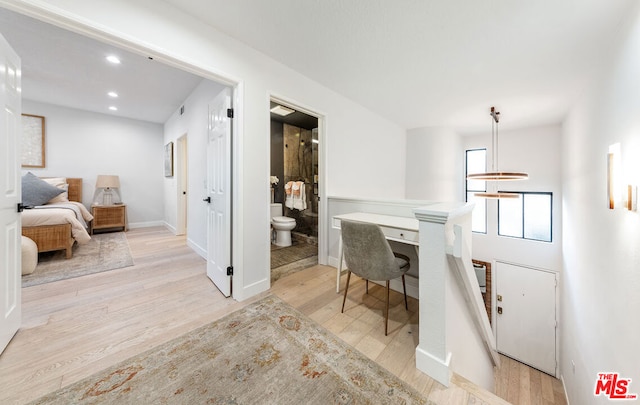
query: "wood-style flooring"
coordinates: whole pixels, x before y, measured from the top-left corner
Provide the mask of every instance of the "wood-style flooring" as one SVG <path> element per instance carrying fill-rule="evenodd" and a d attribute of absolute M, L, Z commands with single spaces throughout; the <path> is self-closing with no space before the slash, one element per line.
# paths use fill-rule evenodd
<path fill-rule="evenodd" d="M 23 326 L 0 357 L 0 404 L 25 403 L 199 327 L 209 323 L 269 293 L 275 294 L 310 317 L 429 397 L 435 404 L 505 404 L 565 404 L 561 383 L 557 380 L 504 357 L 503 366 L 496 374 L 496 396 L 455 375 L 452 386 L 447 389 L 415 369 L 413 356 L 417 342 L 417 300 L 410 300 L 408 313 L 401 305 L 392 305 L 388 337 L 384 336 L 381 300 L 382 288 L 371 285 L 370 294 L 364 294 L 364 282 L 353 280 L 344 314 L 340 314 L 341 298 L 334 290 L 335 269 L 324 266 L 315 266 L 278 280 L 269 291 L 242 303 L 223 297 L 205 275 L 206 262 L 186 246 L 184 237 L 175 237 L 163 228 L 143 228 L 126 232 L 135 266 L 23 289 Z M 392 304 L 400 303 L 401 295 L 393 293 Z"/>

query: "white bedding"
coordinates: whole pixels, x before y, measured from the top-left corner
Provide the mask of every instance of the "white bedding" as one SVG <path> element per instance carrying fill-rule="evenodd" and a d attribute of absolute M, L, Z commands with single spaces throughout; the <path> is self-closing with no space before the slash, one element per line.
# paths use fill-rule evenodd
<path fill-rule="evenodd" d="M 72 225 L 72 237 L 80 244 L 88 242 L 91 238 L 87 231 L 87 223 L 94 218 L 83 204 L 76 202 L 65 202 L 67 203 L 49 204 L 35 207 L 32 209 L 25 209 L 22 213 L 22 227 L 32 227 L 46 225 L 56 225 L 68 223 Z"/>

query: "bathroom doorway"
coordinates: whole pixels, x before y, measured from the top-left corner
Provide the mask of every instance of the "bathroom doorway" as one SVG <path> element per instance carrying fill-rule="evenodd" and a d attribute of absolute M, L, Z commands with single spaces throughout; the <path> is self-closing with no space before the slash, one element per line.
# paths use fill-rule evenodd
<path fill-rule="evenodd" d="M 314 265 L 318 264 L 319 208 L 320 155 L 319 118 L 293 105 L 272 99 L 270 103 L 271 118 L 270 145 L 271 179 L 271 278 L 272 283 L 284 276 Z"/>

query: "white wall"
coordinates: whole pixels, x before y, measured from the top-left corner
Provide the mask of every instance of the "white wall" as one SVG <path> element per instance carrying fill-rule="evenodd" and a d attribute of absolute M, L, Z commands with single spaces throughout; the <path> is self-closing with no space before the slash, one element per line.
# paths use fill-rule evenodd
<path fill-rule="evenodd" d="M 119 175 L 121 186 L 120 194 L 127 207 L 129 227 L 160 225 L 164 219 L 162 186 L 163 162 L 162 125 L 90 112 L 27 100 L 23 100 L 23 113 L 45 116 L 46 164 L 45 169 L 25 168 L 23 172 L 30 171 L 39 176 L 59 177 L 83 177 L 83 202 L 88 208 L 93 200 L 97 175 L 102 174 Z"/>
<path fill-rule="evenodd" d="M 485 342 L 477 326 L 478 322 L 469 308 L 469 303 L 466 299 L 466 294 L 451 266 L 446 274 L 446 326 L 447 348 L 452 354 L 451 361 L 451 370 L 491 392 L 495 392 L 494 364 Z"/>
<path fill-rule="evenodd" d="M 164 143 L 172 142 L 176 143 L 178 138 L 187 134 L 188 164 L 187 211 L 188 215 L 187 224 L 187 239 L 190 246 L 200 254 L 206 256 L 207 245 L 206 240 L 207 235 L 206 222 L 206 204 L 201 200 L 206 197 L 207 137 L 207 127 L 208 103 L 219 93 L 223 90 L 224 86 L 209 80 L 203 80 L 184 102 L 184 114 L 180 115 L 179 110 L 174 113 L 164 125 Z M 177 176 L 164 178 L 165 219 L 168 226 L 175 229 L 177 213 Z M 174 156 L 177 150 L 174 146 Z"/>
<path fill-rule="evenodd" d="M 624 169 L 628 184 L 640 185 L 640 117 L 638 110 L 640 98 L 640 19 L 637 12 L 629 14 L 630 25 L 620 30 L 625 39 L 615 49 L 614 58 L 604 55 L 602 60 L 610 64 L 603 73 L 600 82 L 587 92 L 570 114 L 565 124 L 562 142 L 564 214 L 564 272 L 561 280 L 562 314 L 560 326 L 562 335 L 561 371 L 571 404 L 594 403 L 610 403 L 603 396 L 594 401 L 594 388 L 598 372 L 619 372 L 623 378 L 632 378 L 630 393 L 640 394 L 640 351 L 638 347 L 640 330 L 640 213 L 608 209 L 607 188 L 607 156 L 609 144 L 621 142 Z"/>
<path fill-rule="evenodd" d="M 512 191 L 537 191 L 553 193 L 552 243 L 540 242 L 498 236 L 497 200 L 487 200 L 487 234 L 473 233 L 473 259 L 488 261 L 501 260 L 559 272 L 562 267 L 562 184 L 560 150 L 562 130 L 560 125 L 547 126 L 507 130 L 501 130 L 499 134 L 499 156 L 498 169 L 508 171 L 523 171 L 529 173 L 529 180 L 508 182 L 496 186 L 502 189 Z M 406 198 L 447 201 L 464 201 L 464 150 L 482 148 L 487 148 L 487 169 L 491 170 L 492 154 L 490 130 L 481 134 L 461 136 L 451 129 L 443 128 L 419 128 L 408 131 L 407 140 Z"/>
<path fill-rule="evenodd" d="M 405 156 L 405 131 L 400 127 L 237 41 L 200 22 L 196 19 L 164 3 L 148 0 L 113 0 L 98 7 L 81 0 L 18 0 L 4 5 L 14 10 L 25 12 L 32 16 L 61 23 L 104 40 L 117 39 L 144 54 L 153 54 L 157 61 L 171 61 L 175 64 L 215 73 L 240 83 L 235 135 L 237 135 L 234 188 L 235 199 L 234 210 L 234 298 L 242 300 L 269 288 L 269 239 L 265 237 L 269 219 L 269 97 L 274 94 L 325 116 L 325 135 L 319 148 L 329 161 L 323 170 L 324 195 L 355 195 L 367 198 L 371 197 L 402 198 L 404 194 Z"/>
<path fill-rule="evenodd" d="M 500 130 L 498 169 L 506 171 L 523 171 L 529 173 L 529 180 L 501 183 L 498 188 L 511 191 L 537 191 L 553 193 L 552 243 L 525 240 L 498 236 L 497 200 L 487 200 L 487 234 L 472 234 L 472 258 L 494 263 L 499 260 L 560 272 L 562 268 L 562 193 L 560 152 L 562 131 L 560 125 L 504 130 Z M 464 199 L 464 152 L 468 149 L 487 148 L 487 170 L 491 169 L 492 154 L 490 130 L 481 134 L 461 136 L 451 129 L 443 128 L 419 128 L 407 132 L 407 197 L 446 200 L 442 196 L 454 201 Z M 492 319 L 496 319 L 495 308 Z"/>
<path fill-rule="evenodd" d="M 562 270 L 562 179 L 560 154 L 562 133 L 560 125 L 548 126 L 499 131 L 499 156 L 498 169 L 502 171 L 513 171 L 528 172 L 529 180 L 488 184 L 488 188 L 495 186 L 504 191 L 536 191 L 553 193 L 552 243 L 498 236 L 497 200 L 487 199 L 487 234 L 473 233 L 473 259 L 491 262 L 495 260 L 505 261 L 558 272 Z M 487 148 L 487 169 L 491 170 L 492 153 L 490 130 L 488 134 L 463 136 L 464 150 L 480 148 Z"/>
<path fill-rule="evenodd" d="M 422 128 L 412 129 L 407 132 L 406 183 L 406 189 L 405 198 L 410 199 L 432 200 L 437 201 L 464 201 L 463 187 L 461 182 L 463 177 L 463 160 L 464 154 L 460 154 L 461 146 L 461 138 L 453 129 L 437 127 L 439 128 Z"/>

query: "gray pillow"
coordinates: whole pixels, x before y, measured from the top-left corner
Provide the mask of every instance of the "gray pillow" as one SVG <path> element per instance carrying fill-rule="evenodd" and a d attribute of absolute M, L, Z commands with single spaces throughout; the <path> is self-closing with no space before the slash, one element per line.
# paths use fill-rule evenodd
<path fill-rule="evenodd" d="M 50 200 L 65 191 L 64 190 L 51 185 L 29 172 L 22 177 L 22 202 L 24 206 L 36 206 L 45 204 Z"/>

